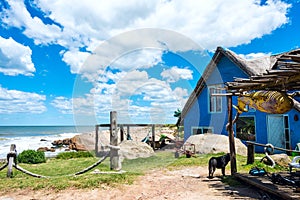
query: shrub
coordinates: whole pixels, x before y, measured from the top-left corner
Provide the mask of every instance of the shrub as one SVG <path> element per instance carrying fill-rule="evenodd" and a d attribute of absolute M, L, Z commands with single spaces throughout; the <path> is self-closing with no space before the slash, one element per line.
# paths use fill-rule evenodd
<path fill-rule="evenodd" d="M 60 153 L 55 157 L 58 159 L 66 159 L 64 160 L 75 158 L 93 157 L 92 153 L 91 153 L 87 151 L 81 151 L 77 152 L 64 152 Z"/>
<path fill-rule="evenodd" d="M 44 163 L 46 162 L 46 158 L 44 152 L 32 150 L 25 150 L 18 155 L 17 159 L 19 163 L 24 163 L 33 164 Z"/>

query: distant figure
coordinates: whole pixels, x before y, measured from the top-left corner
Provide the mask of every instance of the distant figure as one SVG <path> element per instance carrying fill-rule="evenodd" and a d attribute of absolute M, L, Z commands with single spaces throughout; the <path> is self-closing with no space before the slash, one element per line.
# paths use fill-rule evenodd
<path fill-rule="evenodd" d="M 230 154 L 228 153 L 224 155 L 219 157 L 214 157 L 210 158 L 209 163 L 209 168 L 208 166 L 209 174 L 209 178 L 212 178 L 214 173 L 216 169 L 216 168 L 221 169 L 222 169 L 222 175 L 225 176 L 225 168 L 228 163 L 230 160 Z"/>

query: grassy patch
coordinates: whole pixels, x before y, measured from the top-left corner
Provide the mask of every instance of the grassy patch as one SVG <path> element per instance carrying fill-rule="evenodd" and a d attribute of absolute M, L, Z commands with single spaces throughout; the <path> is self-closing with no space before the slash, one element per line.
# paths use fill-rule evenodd
<path fill-rule="evenodd" d="M 92 157 L 94 156 L 91 152 L 87 151 L 80 151 L 78 152 L 65 152 L 59 153 L 56 157 L 56 159 L 64 159 L 64 160 L 76 158 L 81 158 Z"/>
<path fill-rule="evenodd" d="M 0 172 L 0 191 L 7 191 L 13 189 L 18 189 L 27 188 L 37 190 L 42 189 L 57 190 L 61 190 L 69 188 L 95 188 L 104 185 L 114 186 L 120 184 L 131 184 L 136 178 L 136 177 L 144 174 L 153 169 L 166 169 L 170 170 L 192 166 L 206 166 L 210 157 L 222 155 L 223 154 L 216 154 L 198 155 L 197 157 L 187 158 L 183 156 L 179 158 L 175 158 L 174 153 L 168 152 L 157 152 L 154 156 L 147 158 L 140 158 L 132 160 L 124 160 L 122 164 L 122 169 L 126 171 L 126 173 L 120 174 L 93 174 L 89 172 L 78 176 L 71 175 L 95 163 L 100 158 L 90 157 L 86 157 L 72 158 L 67 155 L 68 159 L 48 159 L 46 163 L 38 164 L 20 164 L 21 167 L 34 173 L 50 177 L 51 178 L 35 178 L 13 169 L 13 178 L 6 178 L 7 167 Z M 251 168 L 255 166 L 266 169 L 269 172 L 287 170 L 286 168 L 276 167 L 273 169 L 257 161 L 251 165 L 246 165 L 247 158 L 239 155 L 237 157 L 238 172 L 243 172 L 248 173 Z M 99 165 L 93 170 L 97 169 L 101 171 L 110 171 L 110 162 L 108 157 L 103 163 Z M 231 176 L 227 176 L 222 180 L 226 183 L 232 185 L 236 184 Z M 230 171 L 230 164 L 228 164 L 226 171 L 228 175 Z"/>

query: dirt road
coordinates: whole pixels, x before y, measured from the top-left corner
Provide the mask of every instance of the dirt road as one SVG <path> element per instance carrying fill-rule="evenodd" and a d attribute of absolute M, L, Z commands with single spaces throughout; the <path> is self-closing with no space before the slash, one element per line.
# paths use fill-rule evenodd
<path fill-rule="evenodd" d="M 123 185 L 113 188 L 106 186 L 105 185 L 95 189 L 69 189 L 58 192 L 41 190 L 37 191 L 20 190 L 10 194 L 0 194 L 0 200 L 55 200 L 94 200 L 98 199 L 109 200 L 165 200 L 180 200 L 184 199 L 195 200 L 213 200 L 220 199 L 224 200 L 241 199 L 272 199 L 259 190 L 245 185 L 240 185 L 235 187 L 231 187 L 221 182 L 220 174 L 220 170 L 216 171 L 216 177 L 212 179 L 207 178 L 207 167 L 188 167 L 172 171 L 160 170 L 149 171 L 145 176 L 140 177 L 131 185 Z"/>

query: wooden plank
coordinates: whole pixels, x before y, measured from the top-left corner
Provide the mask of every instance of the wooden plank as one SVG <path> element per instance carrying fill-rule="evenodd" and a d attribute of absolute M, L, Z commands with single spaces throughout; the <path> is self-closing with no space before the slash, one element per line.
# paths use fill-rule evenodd
<path fill-rule="evenodd" d="M 291 187 L 285 186 L 276 185 L 274 184 L 265 177 L 251 176 L 252 175 L 244 174 L 237 173 L 233 175 L 238 179 L 261 190 L 262 190 L 270 194 L 272 194 L 278 197 L 280 198 L 278 199 L 291 200 L 298 200 L 300 199 L 300 195 L 298 194 L 293 193 L 293 189 Z"/>
<path fill-rule="evenodd" d="M 282 69 L 278 70 L 271 70 L 267 71 L 269 76 L 271 74 L 282 75 L 280 76 L 291 74 L 295 75 L 293 74 L 298 73 L 300 73 L 300 72 L 299 70 L 291 69 Z"/>

